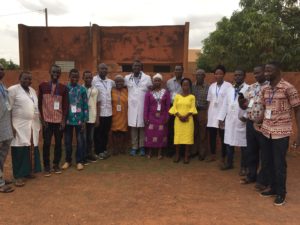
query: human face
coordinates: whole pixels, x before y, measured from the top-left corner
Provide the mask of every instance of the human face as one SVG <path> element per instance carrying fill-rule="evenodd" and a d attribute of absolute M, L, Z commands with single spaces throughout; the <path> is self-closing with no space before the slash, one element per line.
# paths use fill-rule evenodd
<path fill-rule="evenodd" d="M 101 79 L 105 79 L 106 75 L 107 77 L 108 70 L 108 66 L 107 68 L 106 64 L 103 63 L 99 65 L 98 68 L 98 72 Z"/>
<path fill-rule="evenodd" d="M 162 80 L 161 79 L 157 77 L 158 78 L 153 79 L 153 88 L 156 89 L 160 89 L 161 87 Z"/>
<path fill-rule="evenodd" d="M 223 82 L 224 78 L 225 75 L 223 71 L 219 69 L 217 69 L 214 74 L 216 82 L 218 83 L 222 83 Z"/>
<path fill-rule="evenodd" d="M 198 84 L 203 84 L 204 82 L 205 77 L 205 73 L 204 70 L 197 70 L 196 73 L 196 80 Z"/>
<path fill-rule="evenodd" d="M 58 80 L 61 74 L 61 69 L 59 67 L 53 66 L 52 68 L 51 66 L 50 74 L 52 82 L 55 82 L 55 84 Z"/>
<path fill-rule="evenodd" d="M 260 66 L 259 67 L 255 67 L 253 71 L 254 76 L 257 82 L 261 83 L 265 81 L 266 79 L 265 80 L 264 68 Z"/>
<path fill-rule="evenodd" d="M 84 82 L 86 87 L 90 87 L 92 83 L 92 79 L 93 79 L 92 73 L 85 73 L 83 77 Z"/>
<path fill-rule="evenodd" d="M 244 81 L 245 77 L 245 73 L 244 75 L 243 71 L 239 70 L 236 70 L 234 74 L 234 80 L 236 84 L 241 85 Z"/>
<path fill-rule="evenodd" d="M 23 73 L 21 77 L 20 78 L 20 83 L 23 88 L 28 89 L 29 85 L 30 86 L 32 82 L 32 75 L 28 73 Z"/>
<path fill-rule="evenodd" d="M 79 73 L 75 72 L 71 72 L 71 74 L 69 76 L 70 82 L 72 86 L 74 86 L 78 83 L 79 79 Z"/>
<path fill-rule="evenodd" d="M 183 74 L 183 67 L 181 66 L 175 66 L 175 70 L 174 71 L 175 77 L 179 79 L 182 78 Z"/>
<path fill-rule="evenodd" d="M 190 93 L 190 84 L 186 79 L 182 84 L 181 86 L 182 88 L 183 93 Z"/>
<path fill-rule="evenodd" d="M 120 78 L 116 78 L 115 80 L 116 88 L 118 89 L 122 89 L 124 86 L 124 79 Z"/>
<path fill-rule="evenodd" d="M 134 74 L 139 75 L 142 68 L 142 64 L 138 62 L 134 62 L 132 68 Z"/>
<path fill-rule="evenodd" d="M 278 69 L 276 69 L 276 67 L 274 65 L 268 64 L 265 66 L 265 73 L 264 71 L 265 77 L 268 81 L 272 81 L 276 79 L 279 73 Z"/>
<path fill-rule="evenodd" d="M 0 64 L 0 80 L 2 80 L 2 79 L 5 75 L 4 68 L 2 64 Z"/>

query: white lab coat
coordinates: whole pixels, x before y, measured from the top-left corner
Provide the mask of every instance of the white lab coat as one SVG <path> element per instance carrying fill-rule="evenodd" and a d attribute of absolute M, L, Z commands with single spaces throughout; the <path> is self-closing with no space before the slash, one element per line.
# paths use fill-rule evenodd
<path fill-rule="evenodd" d="M 223 121 L 225 118 L 225 126 L 224 143 L 229 145 L 232 146 L 245 147 L 247 146 L 246 141 L 246 123 L 242 121 L 238 118 L 245 113 L 245 110 L 240 111 L 242 110 L 239 108 L 238 99 L 238 95 L 234 100 L 235 90 L 233 86 L 231 88 L 227 90 L 227 94 L 223 102 L 223 105 L 221 111 L 219 112 L 218 119 L 219 120 Z M 245 93 L 249 86 L 245 83 L 244 83 L 242 89 L 241 87 L 240 93 Z"/>
<path fill-rule="evenodd" d="M 133 127 L 144 127 L 144 117 L 143 119 L 144 111 L 144 103 L 145 95 L 148 90 L 148 89 L 152 84 L 151 77 L 142 72 L 141 71 L 141 76 L 140 80 L 137 85 L 134 80 L 133 75 L 132 73 L 128 75 L 125 76 L 125 85 L 127 86 L 128 90 L 128 126 Z"/>

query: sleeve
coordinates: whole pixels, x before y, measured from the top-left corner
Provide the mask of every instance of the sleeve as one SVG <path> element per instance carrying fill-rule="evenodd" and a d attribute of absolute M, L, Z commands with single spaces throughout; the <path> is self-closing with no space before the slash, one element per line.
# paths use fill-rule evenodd
<path fill-rule="evenodd" d="M 68 115 L 69 106 L 69 102 L 68 89 L 66 86 L 64 86 L 62 96 L 62 111 L 63 119 L 66 120 Z"/>
<path fill-rule="evenodd" d="M 291 87 L 287 88 L 286 92 L 288 100 L 288 101 L 292 107 L 296 107 L 300 105 L 300 100 L 298 91 L 296 90 L 294 86 L 289 86 Z"/>
<path fill-rule="evenodd" d="M 229 103 L 229 99 L 231 91 L 229 90 L 225 96 L 224 100 L 223 100 L 221 109 L 218 114 L 217 119 L 221 121 L 224 121 L 226 117 L 228 109 Z"/>
<path fill-rule="evenodd" d="M 38 110 L 39 108 L 40 115 L 43 121 L 44 118 L 43 117 L 43 111 L 42 107 L 43 95 L 42 84 L 39 85 L 38 96 Z"/>
<path fill-rule="evenodd" d="M 191 114 L 196 115 L 197 113 L 196 105 L 195 100 L 195 96 L 193 95 L 191 95 L 191 106 L 189 112 L 189 113 L 193 113 Z"/>
<path fill-rule="evenodd" d="M 167 90 L 165 93 L 165 109 L 166 109 L 164 114 L 164 118 L 166 122 L 169 118 L 169 114 L 168 112 L 170 108 L 171 100 L 170 94 Z"/>
<path fill-rule="evenodd" d="M 9 87 L 8 90 L 8 94 L 9 102 L 12 108 L 13 108 L 14 102 L 15 102 L 16 94 L 15 87 L 11 86 L 13 87 Z"/>
<path fill-rule="evenodd" d="M 101 100 L 101 95 L 100 90 L 96 88 L 97 92 L 97 102 L 100 102 Z"/>
<path fill-rule="evenodd" d="M 173 106 L 170 108 L 169 113 L 173 115 L 174 115 L 178 112 L 177 109 L 178 98 L 179 96 L 180 95 L 176 94 L 173 102 Z"/>
<path fill-rule="evenodd" d="M 83 87 L 82 89 L 82 104 L 83 110 L 82 108 L 83 114 L 83 122 L 87 122 L 89 119 L 88 103 L 87 93 L 85 89 Z"/>
<path fill-rule="evenodd" d="M 207 97 L 207 101 L 210 101 L 208 102 L 212 101 L 212 92 L 211 94 L 212 86 L 214 85 L 211 85 L 208 89 Z"/>
<path fill-rule="evenodd" d="M 149 119 L 149 114 L 150 106 L 149 108 L 150 100 L 150 96 L 149 91 L 145 94 L 144 107 L 144 121 L 148 121 Z"/>
<path fill-rule="evenodd" d="M 153 87 L 151 86 L 153 85 L 152 82 L 150 75 L 147 83 L 147 88 Z"/>

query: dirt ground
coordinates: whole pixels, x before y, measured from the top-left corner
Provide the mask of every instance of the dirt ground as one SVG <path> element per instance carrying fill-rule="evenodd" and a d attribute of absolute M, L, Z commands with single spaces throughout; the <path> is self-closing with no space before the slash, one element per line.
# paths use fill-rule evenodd
<path fill-rule="evenodd" d="M 27 181 L 26 186 L 22 188 L 16 188 L 15 192 L 10 194 L 0 194 L 0 225 L 50 225 L 54 224 L 58 225 L 123 224 L 133 225 L 150 224 L 182 224 L 186 225 L 197 224 L 247 225 L 270 224 L 300 224 L 300 168 L 299 164 L 300 154 L 290 153 L 287 158 L 288 162 L 287 203 L 280 207 L 273 206 L 273 199 L 260 197 L 254 189 L 254 185 L 239 185 L 238 166 L 238 160 L 235 161 L 236 169 L 229 171 L 219 171 L 218 162 L 208 163 L 199 161 L 195 158 L 187 165 L 181 163 L 175 165 L 169 157 L 159 161 L 155 158 L 150 159 L 138 157 L 132 157 L 125 155 L 115 156 L 103 161 L 99 161 L 88 166 L 82 171 L 78 171 L 73 167 L 59 175 L 53 175 L 49 178 L 43 177 L 41 173 L 36 179 Z"/>

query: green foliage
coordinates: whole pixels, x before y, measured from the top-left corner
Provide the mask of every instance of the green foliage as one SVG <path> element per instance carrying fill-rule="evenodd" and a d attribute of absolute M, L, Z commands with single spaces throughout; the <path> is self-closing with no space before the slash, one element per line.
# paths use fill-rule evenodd
<path fill-rule="evenodd" d="M 0 58 L 0 63 L 3 65 L 4 69 L 9 70 L 15 70 L 20 68 L 19 65 L 15 64 L 12 60 L 7 61 L 6 59 L 2 58 Z"/>
<path fill-rule="evenodd" d="M 300 10 L 298 0 L 272 0 L 268 1 L 262 0 L 240 0 L 241 11 L 235 11 L 229 19 L 224 17 L 217 23 L 216 30 L 209 35 L 203 42 L 203 54 L 198 58 L 197 63 L 198 68 L 202 68 L 210 70 L 218 64 L 224 64 L 230 72 L 239 67 L 251 72 L 253 66 L 272 60 L 277 60 L 281 62 L 284 70 L 296 71 L 300 71 Z"/>

